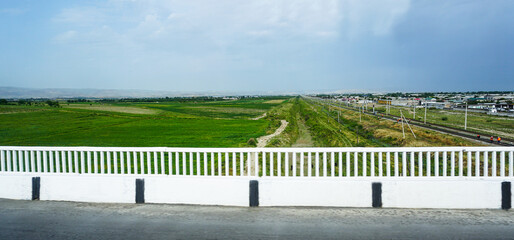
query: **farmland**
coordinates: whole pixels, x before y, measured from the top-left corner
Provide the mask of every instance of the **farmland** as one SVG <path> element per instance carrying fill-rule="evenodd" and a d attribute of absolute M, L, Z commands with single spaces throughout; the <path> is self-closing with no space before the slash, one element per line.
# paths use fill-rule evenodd
<path fill-rule="evenodd" d="M 245 100 L 198 102 L 193 101 L 160 103 L 154 102 L 132 103 L 99 103 L 95 102 L 62 104 L 60 108 L 44 106 L 19 106 L 9 105 L 1 107 L 0 145 L 41 146 L 157 146 L 180 147 L 244 147 L 249 138 L 256 138 L 265 134 L 269 126 L 269 121 L 263 119 L 251 120 L 274 107 L 280 105 L 280 101 L 270 102 L 270 98 Z"/>
<path fill-rule="evenodd" d="M 9 105 L 1 105 L 0 110 L 0 121 L 4 124 L 0 126 L 0 145 L 39 146 L 123 146 L 210 147 L 253 147 L 252 139 L 273 133 L 281 124 L 282 119 L 289 123 L 282 133 L 269 141 L 266 147 L 368 147 L 413 146 L 466 146 L 479 145 L 474 142 L 432 131 L 414 127 L 415 138 L 409 133 L 404 138 L 399 124 L 369 116 L 359 117 L 356 112 L 322 105 L 303 97 L 263 97 L 234 100 L 215 100 L 153 101 L 109 101 L 61 103 L 61 107 Z"/>

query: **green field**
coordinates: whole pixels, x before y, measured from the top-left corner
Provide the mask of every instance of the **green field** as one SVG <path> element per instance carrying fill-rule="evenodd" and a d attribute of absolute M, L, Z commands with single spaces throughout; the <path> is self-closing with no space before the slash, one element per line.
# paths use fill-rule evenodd
<path fill-rule="evenodd" d="M 264 135 L 270 126 L 270 122 L 266 119 L 252 120 L 252 119 L 281 104 L 265 99 L 259 99 L 201 102 L 127 103 L 62 103 L 60 108 L 41 106 L 21 106 L 9 105 L 0 107 L 0 145 L 23 146 L 140 146 L 193 147 L 244 147 L 249 139 Z"/>

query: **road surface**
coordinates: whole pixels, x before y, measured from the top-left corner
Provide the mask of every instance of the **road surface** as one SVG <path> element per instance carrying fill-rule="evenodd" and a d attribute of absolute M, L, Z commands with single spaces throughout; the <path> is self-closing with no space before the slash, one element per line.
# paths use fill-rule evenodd
<path fill-rule="evenodd" d="M 0 199 L 0 239 L 514 239 L 514 211 L 494 210 L 435 210 L 348 208 L 332 208 L 260 207 L 256 208 L 149 204 L 113 204 L 10 200 Z"/>

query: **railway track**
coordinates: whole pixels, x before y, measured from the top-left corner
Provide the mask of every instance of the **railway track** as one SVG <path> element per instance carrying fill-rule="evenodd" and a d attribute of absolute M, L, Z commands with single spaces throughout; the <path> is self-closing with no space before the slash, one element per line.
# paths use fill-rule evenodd
<path fill-rule="evenodd" d="M 491 143 L 488 137 L 487 139 L 488 134 L 476 132 L 473 132 L 445 126 L 437 124 L 425 124 L 419 120 L 408 119 L 409 124 L 423 128 L 440 132 L 449 134 L 471 140 L 478 141 L 492 145 L 503 146 L 514 146 L 514 140 L 512 139 L 502 138 L 501 144 L 499 144 L 495 141 Z M 360 110 L 349 107 L 346 107 L 322 101 L 324 102 L 322 103 L 333 107 L 338 108 L 359 112 Z M 390 120 L 395 121 L 401 117 L 399 116 L 387 114 L 384 114 L 381 118 Z M 363 113 L 373 117 L 377 117 L 377 115 L 369 112 L 363 111 Z M 486 137 L 486 138 L 481 137 L 479 140 L 476 136 L 478 135 Z"/>

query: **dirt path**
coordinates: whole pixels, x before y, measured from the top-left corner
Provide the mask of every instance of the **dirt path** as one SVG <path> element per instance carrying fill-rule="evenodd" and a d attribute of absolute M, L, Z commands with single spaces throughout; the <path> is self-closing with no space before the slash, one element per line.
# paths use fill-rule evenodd
<path fill-rule="evenodd" d="M 296 119 L 298 119 L 297 124 L 298 124 L 299 136 L 295 143 L 291 146 L 294 147 L 313 147 L 314 145 L 310 132 L 304 122 L 298 118 Z"/>
<path fill-rule="evenodd" d="M 258 120 L 263 118 L 267 116 L 267 113 L 265 113 L 257 117 L 253 118 L 250 119 L 252 120 Z"/>
<path fill-rule="evenodd" d="M 284 131 L 288 124 L 289 123 L 285 120 L 281 120 L 281 126 L 272 134 L 264 136 L 262 136 L 257 139 L 258 143 L 257 142 L 257 147 L 261 147 L 261 148 L 266 146 L 270 139 L 280 134 Z"/>

